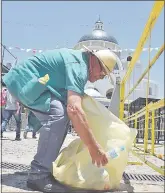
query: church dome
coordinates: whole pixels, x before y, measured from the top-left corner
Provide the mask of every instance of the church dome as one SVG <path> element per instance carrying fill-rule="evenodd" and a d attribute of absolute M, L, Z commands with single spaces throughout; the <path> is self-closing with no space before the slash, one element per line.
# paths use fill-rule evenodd
<path fill-rule="evenodd" d="M 99 20 L 95 22 L 95 27 L 91 34 L 89 34 L 82 36 L 78 42 L 80 42 L 92 40 L 99 40 L 111 42 L 118 45 L 118 43 L 116 39 L 114 39 L 116 38 L 106 33 L 103 28 L 103 23 L 100 19 L 99 17 Z"/>

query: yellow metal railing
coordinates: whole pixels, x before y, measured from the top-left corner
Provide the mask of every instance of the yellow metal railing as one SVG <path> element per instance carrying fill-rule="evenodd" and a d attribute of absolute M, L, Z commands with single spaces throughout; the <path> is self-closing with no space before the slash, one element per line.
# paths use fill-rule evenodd
<path fill-rule="evenodd" d="M 147 40 L 150 34 L 150 32 L 154 26 L 164 6 L 164 1 L 155 1 L 154 5 L 152 10 L 144 30 L 140 39 L 136 49 L 134 53 L 131 61 L 129 65 L 129 67 L 126 74 L 123 79 L 121 83 L 120 96 L 120 119 L 123 119 L 124 113 L 124 103 L 126 99 L 125 97 L 124 99 L 125 93 L 125 84 L 129 77 L 138 59 Z"/>
<path fill-rule="evenodd" d="M 128 95 L 124 98 L 124 101 L 128 98 L 135 89 L 139 84 L 151 68 L 155 63 L 156 61 L 163 52 L 165 48 L 165 47 L 164 43 L 159 50 L 150 63 L 150 64 L 145 70 L 141 76 L 135 84 L 133 88 L 129 91 Z"/>
<path fill-rule="evenodd" d="M 147 152 L 148 154 L 146 155 L 150 155 L 160 158 L 158 159 L 163 159 L 164 155 L 160 154 L 156 154 L 155 151 L 155 119 L 160 117 L 162 116 L 155 116 L 155 111 L 159 109 L 164 107 L 165 106 L 164 104 L 165 100 L 163 99 L 157 102 L 153 103 L 151 103 L 148 105 L 147 118 L 148 122 L 150 120 L 151 120 L 151 150 L 148 149 L 148 133 L 144 135 L 144 149 L 142 149 L 138 148 L 138 150 L 142 152 L 143 151 Z M 146 107 L 144 107 L 144 108 L 129 117 L 128 117 L 123 120 L 127 123 L 130 121 L 134 121 L 134 127 L 137 128 L 137 123 L 141 121 L 145 121 L 146 118 Z M 148 161 L 143 157 L 139 156 L 139 153 L 132 151 L 133 154 L 139 157 L 141 161 L 145 161 L 143 162 L 145 163 L 153 169 L 160 173 L 160 174 L 164 175 L 164 168 L 160 167 L 159 167 Z M 138 117 L 139 119 L 141 117 L 145 115 L 145 119 L 138 121 Z M 144 131 L 146 132 L 146 126 L 148 129 L 148 123 L 145 122 L 145 129 Z M 134 147 L 136 147 L 137 148 L 139 146 L 136 146 L 136 142 L 134 142 Z M 151 114 L 152 112 L 151 116 L 148 116 L 150 112 Z M 146 153 L 142 154 L 145 155 L 145 154 Z M 148 130 L 147 128 L 147 132 Z"/>
<path fill-rule="evenodd" d="M 154 5 L 152 9 L 149 17 L 143 32 L 139 41 L 136 49 L 133 55 L 127 71 L 121 83 L 120 88 L 120 119 L 127 123 L 133 122 L 135 128 L 138 128 L 138 123 L 142 122 L 143 121 L 144 122 L 144 126 L 143 130 L 144 132 L 144 136 L 143 141 L 144 139 L 143 149 L 139 149 L 137 145 L 136 146 L 136 141 L 134 141 L 134 147 L 136 147 L 139 152 L 142 151 L 144 156 L 145 157 L 141 157 L 141 155 L 134 150 L 133 149 L 132 153 L 137 156 L 145 163 L 153 169 L 160 173 L 160 174 L 164 175 L 164 169 L 163 167 L 159 167 L 157 166 L 145 159 L 146 154 L 158 157 L 163 160 L 163 155 L 159 155 L 155 154 L 155 119 L 156 119 L 162 116 L 158 115 L 158 117 L 155 112 L 160 108 L 164 108 L 165 104 L 165 99 L 162 99 L 157 102 L 154 103 L 152 102 L 148 104 L 149 86 L 149 81 L 150 71 L 152 67 L 156 62 L 157 60 L 164 51 L 165 47 L 164 43 L 158 51 L 151 61 L 150 62 L 151 36 L 151 31 L 153 28 L 164 6 L 164 1 L 155 1 Z M 142 109 L 132 115 L 129 116 L 124 118 L 124 104 L 128 98 L 140 83 L 146 75 L 147 74 L 148 74 L 148 78 L 146 95 L 146 106 Z M 126 96 L 125 91 L 126 83 L 127 83 L 138 59 L 147 40 L 148 38 L 149 40 L 149 60 L 147 68 L 144 71 L 140 77 L 131 89 L 128 90 L 128 94 Z M 149 130 L 151 133 L 151 148 L 149 151 L 148 144 L 148 140 Z M 143 118 L 141 117 L 145 117 L 141 120 L 137 120 Z M 149 125 L 150 123 L 150 127 L 149 129 Z M 129 103 L 128 106 L 129 108 Z"/>
<path fill-rule="evenodd" d="M 123 119 L 126 123 L 127 120 L 130 120 L 128 121 L 134 120 L 144 115 L 145 115 L 145 113 L 148 106 L 148 110 L 151 111 L 158 109 L 162 107 L 164 107 L 165 101 L 165 99 L 162 99 L 157 102 L 153 103 L 154 102 L 149 103 L 147 107 L 146 106 L 142 109 L 135 113 L 130 116 Z"/>

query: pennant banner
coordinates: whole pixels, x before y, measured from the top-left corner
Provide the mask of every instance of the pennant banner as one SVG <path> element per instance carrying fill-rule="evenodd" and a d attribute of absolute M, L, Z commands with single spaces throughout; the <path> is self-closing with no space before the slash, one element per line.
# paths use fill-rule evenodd
<path fill-rule="evenodd" d="M 9 50 L 16 49 L 22 51 L 36 53 L 38 53 L 36 52 L 40 53 L 44 51 L 49 50 L 49 49 L 44 50 L 40 49 L 36 49 L 28 48 L 28 49 L 17 47 L 8 47 Z M 136 49 L 127 48 L 125 49 L 121 49 L 117 50 L 109 49 L 115 52 L 134 52 L 135 50 Z M 154 50 L 158 51 L 159 49 L 159 47 L 157 47 L 155 48 L 143 48 L 142 52 L 143 51 L 144 52 L 149 50 L 150 49 L 150 51 L 154 51 Z M 57 45 L 55 49 L 59 48 L 58 47 Z"/>

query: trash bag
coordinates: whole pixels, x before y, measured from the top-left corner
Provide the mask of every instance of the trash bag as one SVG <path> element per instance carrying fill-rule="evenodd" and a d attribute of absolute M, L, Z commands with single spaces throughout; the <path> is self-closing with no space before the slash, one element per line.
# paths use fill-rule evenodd
<path fill-rule="evenodd" d="M 82 101 L 82 106 L 87 118 L 90 127 L 93 133 L 97 140 L 103 148 L 107 153 L 109 162 L 106 166 L 98 168 L 97 166 L 93 165 L 90 155 L 87 148 L 79 138 L 72 141 L 67 147 L 62 150 L 57 158 L 53 163 L 53 176 L 59 181 L 64 184 L 77 188 L 90 190 L 107 190 L 116 189 L 119 185 L 125 168 L 127 164 L 128 158 L 128 154 L 132 146 L 133 141 L 135 138 L 137 133 L 135 129 L 129 127 L 122 121 L 114 115 L 105 107 L 100 103 L 91 97 L 87 95 L 85 95 Z"/>

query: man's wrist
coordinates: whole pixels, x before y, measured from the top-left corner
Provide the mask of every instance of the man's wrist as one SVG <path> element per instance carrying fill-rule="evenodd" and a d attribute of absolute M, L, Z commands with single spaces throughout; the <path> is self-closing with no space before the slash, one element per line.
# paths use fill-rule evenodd
<path fill-rule="evenodd" d="M 94 141 L 88 144 L 87 145 L 88 149 L 98 148 L 98 143 Z"/>

